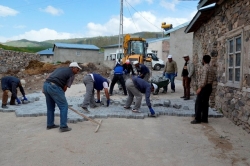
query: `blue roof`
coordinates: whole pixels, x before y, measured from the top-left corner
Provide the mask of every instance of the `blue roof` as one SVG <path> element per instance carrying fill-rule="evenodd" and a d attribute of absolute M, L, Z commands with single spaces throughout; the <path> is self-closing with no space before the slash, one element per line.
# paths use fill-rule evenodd
<path fill-rule="evenodd" d="M 119 44 L 114 44 L 112 45 L 105 46 L 102 48 L 115 48 L 119 47 L 119 45 Z M 120 45 L 122 48 L 122 44 L 120 44 Z"/>
<path fill-rule="evenodd" d="M 54 53 L 53 54 L 53 49 L 51 48 L 50 48 L 37 52 L 37 54 L 42 55 L 53 55 Z"/>
<path fill-rule="evenodd" d="M 180 25 L 173 28 L 169 30 L 164 32 L 165 35 L 175 31 L 179 29 L 183 28 L 189 25 L 190 22 L 186 22 L 186 23 Z"/>
<path fill-rule="evenodd" d="M 65 48 L 78 49 L 93 50 L 98 50 L 99 52 L 100 48 L 98 48 L 98 47 L 94 45 L 80 44 L 74 44 L 60 43 L 55 43 L 54 46 L 55 48 L 55 46 L 59 48 Z M 54 51 L 54 48 L 53 49 Z"/>

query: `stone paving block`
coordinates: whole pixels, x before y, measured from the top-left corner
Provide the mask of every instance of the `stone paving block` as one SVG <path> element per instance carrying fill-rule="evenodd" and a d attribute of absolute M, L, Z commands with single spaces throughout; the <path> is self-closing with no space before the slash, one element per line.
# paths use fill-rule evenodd
<path fill-rule="evenodd" d="M 181 107 L 181 105 L 175 104 L 174 103 L 173 108 L 180 109 Z"/>
<path fill-rule="evenodd" d="M 36 113 L 32 113 L 31 112 L 30 117 L 36 117 L 40 114 Z"/>
<path fill-rule="evenodd" d="M 22 114 L 22 117 L 30 117 L 30 114 Z"/>
<path fill-rule="evenodd" d="M 163 106 L 165 107 L 169 107 L 171 105 L 171 101 L 169 100 L 167 100 L 163 102 Z"/>
<path fill-rule="evenodd" d="M 164 105 L 161 103 L 153 103 L 153 107 L 157 107 L 162 106 Z"/>
<path fill-rule="evenodd" d="M 189 110 L 189 107 L 187 106 L 183 106 L 183 108 L 181 109 L 185 110 Z"/>
<path fill-rule="evenodd" d="M 0 109 L 0 112 L 15 112 L 15 109 L 7 108 L 9 109 Z"/>
<path fill-rule="evenodd" d="M 120 105 L 120 102 L 119 101 L 115 101 L 113 104 L 116 106 Z"/>

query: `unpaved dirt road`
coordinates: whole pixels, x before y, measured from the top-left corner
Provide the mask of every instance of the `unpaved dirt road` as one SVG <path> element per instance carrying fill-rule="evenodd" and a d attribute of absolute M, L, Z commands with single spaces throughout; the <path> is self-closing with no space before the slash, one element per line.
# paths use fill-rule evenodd
<path fill-rule="evenodd" d="M 58 129 L 48 130 L 45 129 L 46 117 L 34 117 L 16 118 L 14 113 L 0 113 L 1 118 L 0 125 L 0 134 L 0 166 L 42 166 L 46 165 L 51 166 L 76 166 L 80 165 L 97 166 L 148 166 L 152 165 L 161 166 L 171 165 L 180 166 L 227 166 L 231 165 L 235 166 L 250 165 L 250 161 L 249 157 L 250 151 L 250 135 L 233 124 L 227 118 L 209 118 L 209 124 L 190 125 L 191 117 L 183 117 L 161 116 L 157 118 L 147 118 L 142 120 L 130 119 L 122 119 L 114 118 L 104 119 L 98 132 L 94 133 L 96 125 L 88 121 L 68 125 L 74 130 L 64 133 L 60 133 Z M 59 117 L 56 117 L 56 123 L 59 124 Z"/>
<path fill-rule="evenodd" d="M 112 118 L 104 119 L 98 132 L 94 133 L 96 125 L 88 121 L 80 122 L 68 125 L 74 130 L 64 133 L 60 133 L 58 129 L 46 130 L 46 117 L 16 117 L 14 113 L 4 113 L 0 112 L 0 134 L 0 166 L 76 166 L 80 165 L 95 166 L 177 166 L 250 166 L 250 135 L 225 118 L 209 118 L 209 124 L 198 124 L 194 125 L 190 124 L 191 117 L 162 116 L 155 118 L 146 118 L 142 120 L 136 119 L 126 119 Z M 66 94 L 78 96 L 83 94 L 85 90 L 84 84 L 74 85 L 67 90 Z M 179 98 L 182 94 L 181 82 L 176 82 L 176 93 L 172 94 L 166 94 L 166 98 Z M 60 120 L 57 116 L 54 121 L 58 124 Z"/>

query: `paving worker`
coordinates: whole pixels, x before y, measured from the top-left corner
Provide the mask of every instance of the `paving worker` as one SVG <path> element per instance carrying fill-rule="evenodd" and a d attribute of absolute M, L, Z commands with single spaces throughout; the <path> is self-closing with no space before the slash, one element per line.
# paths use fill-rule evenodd
<path fill-rule="evenodd" d="M 191 124 L 195 124 L 203 122 L 204 123 L 208 123 L 208 119 L 209 103 L 209 98 L 211 94 L 212 90 L 212 84 L 214 80 L 216 77 L 215 71 L 213 69 L 209 64 L 211 60 L 211 57 L 208 55 L 204 55 L 203 58 L 203 63 L 202 61 L 203 66 L 201 74 L 201 79 L 199 82 L 197 92 L 197 97 L 195 103 L 195 118 L 192 122 L 191 120 Z"/>
<path fill-rule="evenodd" d="M 124 107 L 125 109 L 129 109 L 132 107 L 130 107 L 133 101 L 133 100 L 135 96 L 135 105 L 133 109 L 132 108 L 132 112 L 139 112 L 139 109 L 141 105 L 142 97 L 142 93 L 145 93 L 145 97 L 148 108 L 149 108 L 150 114 L 149 116 L 155 117 L 156 116 L 154 111 L 152 107 L 151 108 L 150 96 L 151 92 L 158 88 L 156 84 L 150 83 L 140 78 L 136 77 L 132 77 L 132 78 L 127 79 L 125 84 L 128 92 L 128 97 Z"/>
<path fill-rule="evenodd" d="M 121 66 L 119 62 L 117 62 L 115 67 L 114 68 L 114 75 L 110 86 L 109 93 L 111 95 L 112 95 L 114 86 L 117 82 L 118 80 L 122 86 L 124 93 L 124 95 L 127 95 L 127 91 L 125 86 L 125 82 L 123 76 L 123 72 L 124 74 L 123 70 L 124 70 L 122 66 Z"/>
<path fill-rule="evenodd" d="M 125 75 L 128 76 L 132 73 L 132 75 L 135 75 L 132 65 L 131 65 L 129 60 L 125 60 L 127 61 L 122 65 L 124 70 Z"/>
<path fill-rule="evenodd" d="M 134 61 L 133 63 L 137 71 L 137 73 L 138 77 L 145 80 L 146 81 L 148 81 L 150 76 L 150 72 L 148 68 L 143 64 L 141 64 L 137 61 Z"/>
<path fill-rule="evenodd" d="M 167 61 L 163 72 L 163 76 L 164 76 L 170 80 L 171 84 L 171 93 L 174 93 L 175 91 L 175 82 L 174 84 L 175 77 L 177 77 L 178 68 L 177 67 L 177 63 L 172 59 L 172 55 L 168 55 L 168 61 Z M 163 94 L 164 93 L 166 93 L 168 88 L 167 86 L 165 87 L 164 88 Z"/>
<path fill-rule="evenodd" d="M 18 104 L 21 104 L 21 102 L 19 98 L 17 96 L 17 89 L 19 86 L 20 92 L 21 92 L 23 96 L 23 100 L 27 101 L 29 100 L 25 97 L 25 93 L 20 80 L 16 77 L 12 76 L 6 76 L 1 78 L 1 87 L 3 91 L 2 100 L 2 108 L 9 108 L 7 107 L 8 95 L 9 90 L 12 93 L 10 103 L 10 105 L 16 105 L 15 101 L 15 99 Z"/>
<path fill-rule="evenodd" d="M 62 67 L 58 68 L 55 70 L 49 75 L 44 83 L 43 88 L 43 93 L 45 94 L 47 107 L 47 129 L 50 130 L 48 129 L 58 128 L 59 126 L 54 124 L 54 120 L 55 104 L 57 105 L 60 111 L 60 129 L 58 129 L 62 132 L 66 132 L 71 130 L 72 129 L 67 126 L 67 124 L 68 104 L 65 95 L 67 88 L 70 88 L 74 80 L 75 76 L 81 69 L 77 63 L 78 62 L 74 62 L 70 63 L 69 67 Z"/>
<path fill-rule="evenodd" d="M 191 78 L 194 73 L 194 66 L 192 62 L 190 61 L 189 56 L 190 55 L 184 55 L 183 57 L 185 61 L 185 62 L 182 72 L 183 81 L 184 95 L 184 96 L 180 97 L 185 99 L 183 100 L 189 100 L 190 98 L 190 88 Z"/>
<path fill-rule="evenodd" d="M 100 98 L 100 91 L 104 89 L 105 95 L 107 99 L 106 107 L 107 106 L 109 106 L 110 102 L 110 98 L 108 89 L 109 87 L 109 83 L 108 79 L 107 79 L 103 77 L 99 74 L 92 73 L 90 74 L 85 75 L 83 79 L 83 83 L 84 83 L 86 88 L 86 92 L 82 105 L 83 110 L 87 112 L 89 112 L 88 107 L 89 104 L 91 108 L 97 107 L 95 103 L 101 103 Z M 94 89 L 97 90 L 97 101 L 94 101 Z"/>

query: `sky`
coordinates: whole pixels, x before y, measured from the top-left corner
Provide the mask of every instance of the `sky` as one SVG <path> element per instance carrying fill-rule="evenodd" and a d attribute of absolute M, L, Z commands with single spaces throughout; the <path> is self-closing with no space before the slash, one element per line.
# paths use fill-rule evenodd
<path fill-rule="evenodd" d="M 0 5 L 0 42 L 2 43 L 13 40 L 27 39 L 28 40 L 41 42 L 47 40 L 64 39 L 106 36 L 119 35 L 120 23 L 121 0 L 1 0 Z M 164 31 L 161 27 L 162 22 L 166 22 L 166 24 L 172 24 L 174 27 L 192 20 L 197 11 L 198 0 L 123 0 L 123 34 L 146 31 L 153 32 L 160 32 Z"/>

